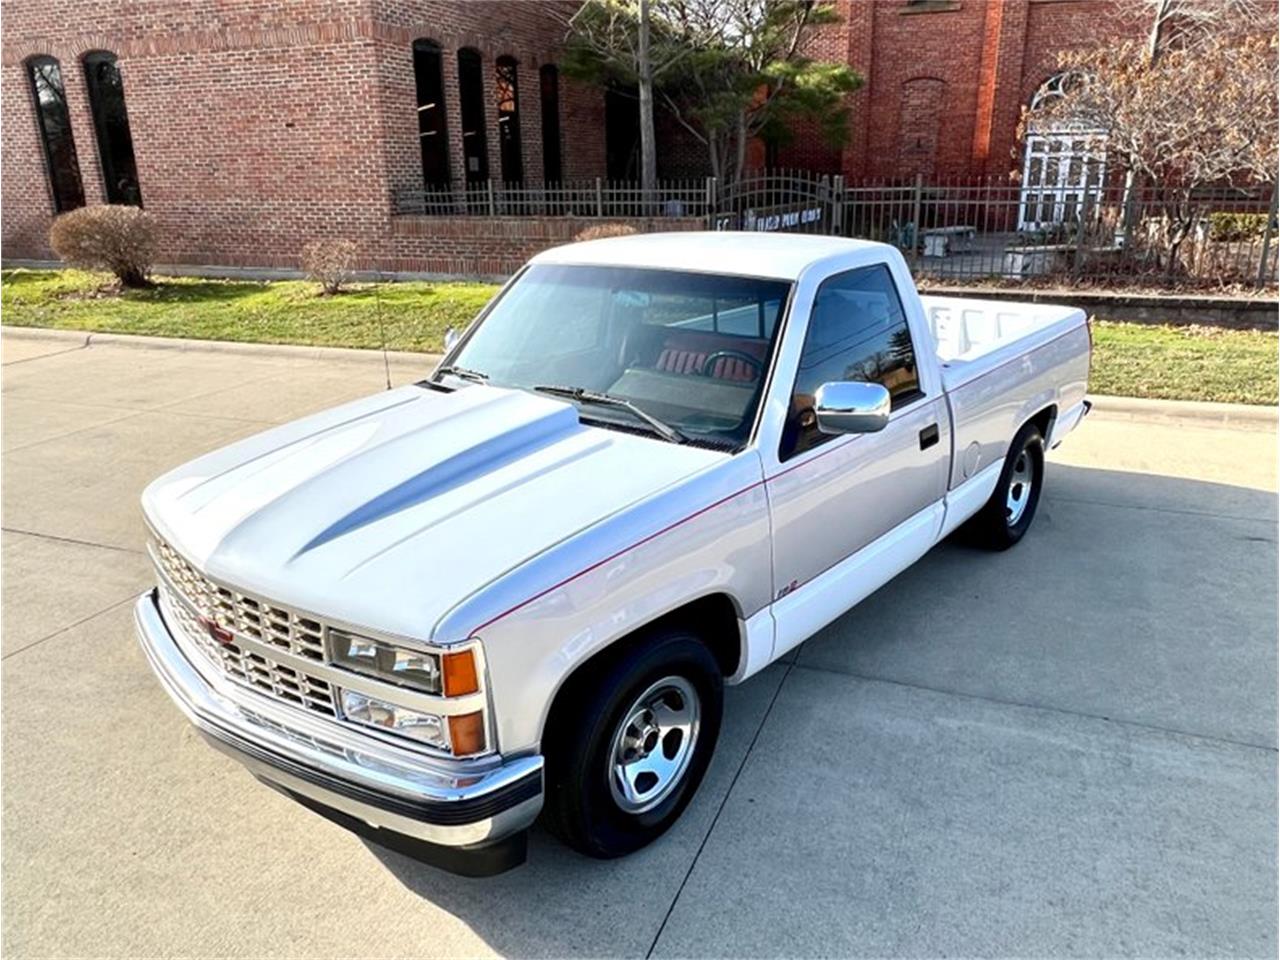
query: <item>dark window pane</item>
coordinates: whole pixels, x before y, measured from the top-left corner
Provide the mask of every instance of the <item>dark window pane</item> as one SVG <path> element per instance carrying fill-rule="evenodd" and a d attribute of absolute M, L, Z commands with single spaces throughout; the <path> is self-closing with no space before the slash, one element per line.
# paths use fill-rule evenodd
<path fill-rule="evenodd" d="M 27 62 L 34 96 L 38 121 L 44 148 L 55 208 L 58 213 L 84 206 L 84 194 L 66 101 L 66 97 L 58 61 L 49 57 L 38 57 Z"/>
<path fill-rule="evenodd" d="M 523 171 L 518 94 L 518 65 L 514 58 L 503 56 L 496 61 L 496 94 L 500 155 L 503 181 L 507 183 L 519 183 L 523 181 Z"/>
<path fill-rule="evenodd" d="M 543 177 L 546 182 L 559 182 L 562 178 L 561 140 L 559 98 L 558 68 L 549 64 L 543 66 L 540 71 L 542 140 L 543 144 Z"/>
<path fill-rule="evenodd" d="M 429 193 L 447 187 L 449 183 L 449 156 L 442 72 L 442 55 L 440 46 L 429 40 L 415 40 L 413 50 L 418 122 L 424 189 Z"/>
<path fill-rule="evenodd" d="M 115 55 L 100 50 L 84 57 L 87 85 L 108 203 L 142 206 L 141 195 L 121 76 Z"/>
<path fill-rule="evenodd" d="M 473 183 L 485 181 L 489 178 L 485 122 L 485 103 L 480 52 L 466 47 L 458 52 L 458 80 L 466 182 Z"/>
<path fill-rule="evenodd" d="M 815 299 L 799 364 L 780 455 L 784 459 L 834 438 L 818 431 L 813 411 L 815 391 L 824 383 L 842 381 L 880 382 L 889 390 L 895 407 L 919 394 L 919 383 L 911 336 L 900 300 L 887 266 L 874 266 L 839 274 L 822 282 Z"/>

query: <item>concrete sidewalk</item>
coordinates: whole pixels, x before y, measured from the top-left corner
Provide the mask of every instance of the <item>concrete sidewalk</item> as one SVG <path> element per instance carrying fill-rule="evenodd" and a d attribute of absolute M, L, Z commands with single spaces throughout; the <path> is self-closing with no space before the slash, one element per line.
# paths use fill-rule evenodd
<path fill-rule="evenodd" d="M 14 957 L 178 955 L 290 956 L 1089 955 L 1274 955 L 1276 947 L 1277 451 L 1274 421 L 1100 407 L 1053 457 L 1037 524 L 1018 548 L 995 556 L 947 543 L 779 664 L 730 693 L 718 756 L 694 803 L 670 835 L 637 855 L 605 864 L 580 858 L 535 829 L 529 865 L 490 881 L 461 880 L 364 843 L 262 786 L 200 741 L 154 682 L 131 633 L 130 600 L 150 583 L 137 495 L 156 474 L 209 448 L 385 386 L 382 354 L 140 347 L 130 342 L 6 335 L 0 348 L 3 371 L 3 952 Z M 389 359 L 394 384 L 421 378 L 433 361 L 410 354 Z"/>

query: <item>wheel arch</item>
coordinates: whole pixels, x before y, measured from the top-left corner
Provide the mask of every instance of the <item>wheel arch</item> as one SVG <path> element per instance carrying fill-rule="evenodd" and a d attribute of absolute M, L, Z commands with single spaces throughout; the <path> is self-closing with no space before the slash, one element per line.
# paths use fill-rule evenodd
<path fill-rule="evenodd" d="M 1024 423 L 1034 423 L 1037 427 L 1043 440 L 1048 444 L 1051 431 L 1058 415 L 1058 408 L 1056 402 L 1048 405 L 1027 419 Z"/>
<path fill-rule="evenodd" d="M 740 606 L 733 596 L 718 590 L 687 601 L 631 629 L 578 663 L 562 677 L 556 686 L 541 719 L 538 732 L 540 748 L 549 727 L 566 701 L 562 699 L 575 683 L 606 659 L 633 644 L 643 643 L 647 634 L 661 628 L 679 626 L 693 631 L 708 646 L 726 680 L 735 675 L 746 656 L 746 631 Z"/>

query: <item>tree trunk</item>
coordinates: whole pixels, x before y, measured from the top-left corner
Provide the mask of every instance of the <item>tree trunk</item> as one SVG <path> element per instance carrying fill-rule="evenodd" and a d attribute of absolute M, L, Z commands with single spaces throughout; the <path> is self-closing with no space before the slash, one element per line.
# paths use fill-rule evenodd
<path fill-rule="evenodd" d="M 747 142 L 746 121 L 746 111 L 740 111 L 737 119 L 736 142 L 736 153 L 734 163 L 734 184 L 742 179 L 744 172 Z"/>
<path fill-rule="evenodd" d="M 1143 185 L 1135 171 L 1131 168 L 1126 171 L 1121 204 L 1124 245 L 1128 247 L 1131 243 L 1134 224 L 1135 194 L 1141 191 Z M 1148 35 L 1146 52 L 1149 63 L 1154 63 L 1158 56 L 1164 25 L 1169 12 L 1170 0 L 1158 0 Z"/>
<path fill-rule="evenodd" d="M 639 45 L 638 82 L 641 158 L 641 175 L 642 199 L 646 206 L 656 198 L 656 148 L 654 122 L 653 77 L 650 50 L 650 37 L 649 0 L 639 0 Z"/>

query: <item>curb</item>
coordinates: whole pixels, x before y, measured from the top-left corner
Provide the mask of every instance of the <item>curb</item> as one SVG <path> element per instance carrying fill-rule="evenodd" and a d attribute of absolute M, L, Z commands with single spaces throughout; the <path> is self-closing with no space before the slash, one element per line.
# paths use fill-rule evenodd
<path fill-rule="evenodd" d="M 3 325 L 0 329 L 4 336 L 18 339 L 54 342 L 83 347 L 111 345 L 155 350 L 215 352 L 246 355 L 290 357 L 300 359 L 361 360 L 382 359 L 383 352 L 375 348 L 352 348 L 205 340 L 79 331 Z M 409 351 L 386 351 L 388 361 L 436 364 L 443 354 Z"/>
<path fill-rule="evenodd" d="M 1278 407 L 1213 402 L 1151 399 L 1098 395 L 1090 394 L 1094 414 L 1139 420 L 1162 420 L 1273 429 L 1277 427 Z"/>

